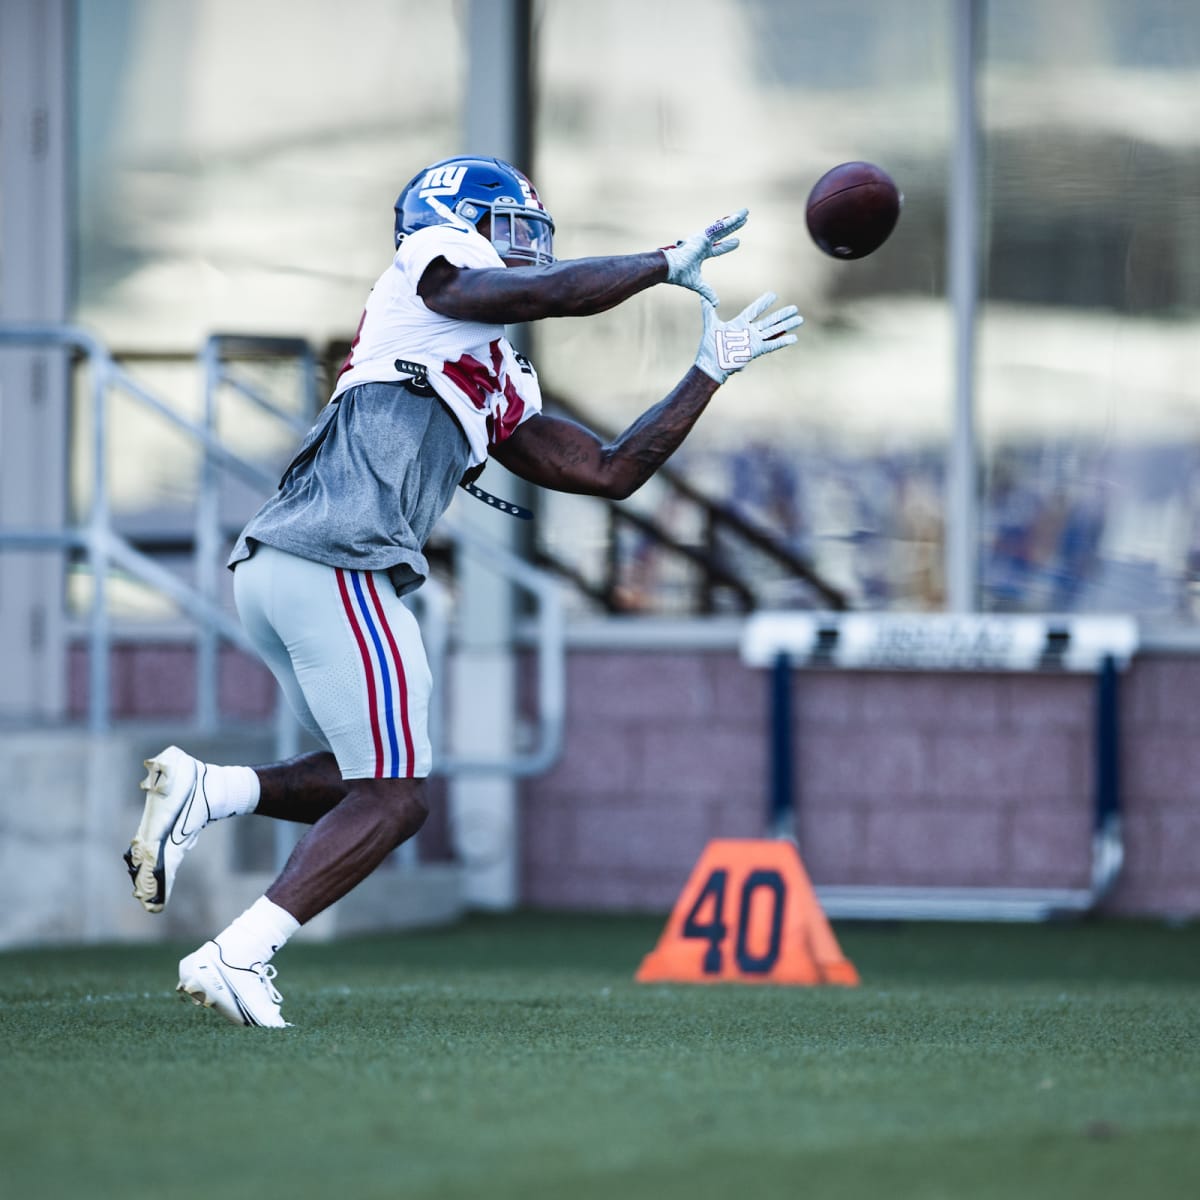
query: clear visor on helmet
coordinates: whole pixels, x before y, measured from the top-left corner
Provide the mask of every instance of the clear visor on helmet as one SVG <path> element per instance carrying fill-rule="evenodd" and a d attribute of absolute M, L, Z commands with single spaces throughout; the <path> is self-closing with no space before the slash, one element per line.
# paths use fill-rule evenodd
<path fill-rule="evenodd" d="M 524 260 L 536 265 L 547 265 L 554 262 L 553 245 L 554 224 L 547 213 L 527 208 L 511 208 L 501 204 L 492 205 L 490 239 L 502 258 Z"/>

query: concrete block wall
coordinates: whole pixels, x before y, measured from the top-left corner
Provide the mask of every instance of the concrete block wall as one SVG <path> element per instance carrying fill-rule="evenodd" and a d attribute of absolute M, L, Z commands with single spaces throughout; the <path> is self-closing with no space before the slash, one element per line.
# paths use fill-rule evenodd
<path fill-rule="evenodd" d="M 816 884 L 1078 888 L 1088 885 L 1094 788 L 1094 680 L 1087 676 L 807 671 L 793 676 L 793 734 L 798 840 Z M 669 907 L 708 838 L 765 836 L 770 785 L 768 682 L 764 672 L 744 668 L 733 650 L 578 649 L 569 658 L 567 751 L 553 772 L 525 784 L 522 813 L 524 896 L 532 906 L 655 910 Z M 1108 911 L 1182 917 L 1200 912 L 1200 658 L 1143 655 L 1121 681 L 1121 751 L 1126 864 Z"/>
<path fill-rule="evenodd" d="M 695 652 L 602 651 L 573 651 L 568 660 L 566 745 L 562 759 L 548 774 L 525 782 L 521 814 L 524 896 L 531 906 L 668 910 L 705 844 L 713 837 L 754 837 L 763 834 L 768 783 L 765 682 L 749 671 L 724 669 L 737 661 L 732 655 Z"/>
<path fill-rule="evenodd" d="M 196 708 L 196 659 L 193 642 L 185 640 L 119 641 L 114 644 L 110 672 L 110 699 L 113 715 L 123 720 L 169 721 L 190 719 Z M 229 645 L 222 645 L 218 657 L 217 701 L 223 721 L 267 722 L 275 710 L 277 690 L 275 680 L 262 662 Z M 67 659 L 68 685 L 68 717 L 83 721 L 88 711 L 88 646 L 79 640 L 70 646 Z"/>
<path fill-rule="evenodd" d="M 1148 655 L 1135 662 L 1124 696 L 1123 780 L 1127 866 L 1113 906 L 1123 911 L 1192 915 L 1200 914 L 1200 658 Z"/>
<path fill-rule="evenodd" d="M 794 674 L 792 700 L 798 840 L 810 873 L 817 885 L 900 885 L 1077 888 L 1088 883 L 1094 787 L 1094 680 L 1085 676 L 804 670 Z M 522 901 L 534 907 L 661 911 L 669 908 L 709 838 L 764 836 L 770 786 L 768 682 L 764 672 L 741 666 L 732 629 L 720 637 L 701 636 L 672 650 L 646 637 L 577 639 L 568 656 L 568 721 L 564 757 L 547 775 L 521 783 Z M 1121 783 L 1126 862 L 1107 911 L 1182 917 L 1200 915 L 1200 655 L 1144 651 L 1121 680 Z M 192 666 L 186 645 L 119 647 L 113 674 L 113 700 L 121 717 L 150 719 L 190 712 Z M 274 683 L 261 665 L 230 649 L 222 654 L 221 697 L 227 716 L 264 720 L 274 708 Z M 422 858 L 446 858 L 449 842 L 440 810 L 422 835 Z M 86 653 L 74 652 L 72 706 L 79 716 L 86 710 Z"/>
<path fill-rule="evenodd" d="M 55 943 L 160 941 L 209 937 L 261 895 L 275 874 L 271 843 L 274 822 L 225 821 L 205 830 L 179 876 L 171 903 L 162 915 L 147 915 L 134 898 L 122 856 L 142 814 L 141 761 L 172 740 L 213 761 L 260 762 L 273 756 L 270 733 L 229 732 L 207 739 L 159 723 L 93 737 L 77 730 L 0 731 L 0 947 Z M 401 863 L 394 858 L 349 896 L 305 927 L 301 937 L 319 940 L 348 933 L 448 923 L 458 919 L 465 909 L 460 868 L 449 862 Z M 261 840 L 244 834 L 267 833 L 265 856 Z M 284 826 L 293 836 L 301 827 Z"/>

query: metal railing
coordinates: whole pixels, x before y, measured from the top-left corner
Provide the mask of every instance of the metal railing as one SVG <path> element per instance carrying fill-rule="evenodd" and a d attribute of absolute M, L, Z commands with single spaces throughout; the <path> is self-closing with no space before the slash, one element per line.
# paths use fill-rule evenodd
<path fill-rule="evenodd" d="M 716 595 L 722 591 L 732 597 L 737 609 L 745 614 L 763 607 L 757 587 L 758 571 L 748 570 L 738 559 L 755 556 L 782 573 L 784 577 L 801 585 L 814 598 L 814 607 L 836 611 L 848 609 L 848 599 L 842 591 L 820 575 L 811 561 L 731 506 L 707 496 L 668 462 L 656 472 L 656 480 L 667 489 L 670 497 L 698 514 L 702 535 L 695 545 L 674 535 L 662 522 L 616 501 L 597 500 L 604 506 L 607 520 L 609 554 L 602 581 L 591 583 L 547 547 L 538 547 L 538 562 L 564 575 L 611 613 L 625 611 L 620 601 L 619 529 L 630 525 L 660 553 L 687 561 L 698 572 L 690 609 L 705 616 L 717 611 Z M 595 428 L 594 422 L 563 394 L 544 391 L 547 407 Z M 602 436 L 611 437 L 611 431 L 597 430 Z"/>
<path fill-rule="evenodd" d="M 95 733 L 104 733 L 111 727 L 110 684 L 112 637 L 108 590 L 109 571 L 114 564 L 171 599 L 193 620 L 217 631 L 238 646 L 253 651 L 240 625 L 209 599 L 142 554 L 112 530 L 107 453 L 109 438 L 109 393 L 118 389 L 150 410 L 154 411 L 201 443 L 206 457 L 258 487 L 273 484 L 263 473 L 228 450 L 208 430 L 180 414 L 121 369 L 100 339 L 78 327 L 39 323 L 0 322 L 0 346 L 68 349 L 83 357 L 89 366 L 92 419 L 90 456 L 92 483 L 87 523 L 55 529 L 0 528 L 0 549 L 83 550 L 94 585 L 88 621 L 88 728 Z"/>
<path fill-rule="evenodd" d="M 204 383 L 203 426 L 207 436 L 219 442 L 218 403 L 220 390 L 227 386 L 266 415 L 288 428 L 299 440 L 310 427 L 318 406 L 316 357 L 306 339 L 228 334 L 213 334 L 206 341 L 200 355 Z M 203 459 L 195 509 L 193 554 L 195 583 L 199 593 L 213 604 L 218 604 L 222 545 L 218 464 L 207 452 Z M 300 417 L 282 408 L 234 369 L 234 361 L 249 358 L 295 359 L 300 365 L 302 393 Z M 201 623 L 196 637 L 197 721 L 201 729 L 214 730 L 220 717 L 217 689 L 218 630 L 210 624 Z M 264 474 L 261 489 L 264 494 L 274 490 L 278 480 Z"/>
<path fill-rule="evenodd" d="M 203 419 L 198 423 L 181 414 L 123 370 L 101 340 L 82 328 L 39 323 L 0 322 L 0 347 L 54 348 L 72 351 L 89 369 L 92 416 L 90 509 L 86 523 L 53 528 L 0 527 L 0 549 L 82 552 L 94 582 L 87 624 L 88 653 L 88 730 L 101 734 L 111 729 L 110 681 L 113 632 L 109 606 L 108 574 L 115 567 L 172 601 L 198 627 L 196 723 L 202 729 L 215 727 L 218 717 L 217 671 L 219 642 L 223 639 L 254 656 L 254 648 L 238 621 L 221 607 L 218 586 L 222 544 L 217 477 L 222 470 L 240 479 L 261 495 L 276 488 L 276 477 L 227 448 L 217 434 L 217 392 L 227 385 L 298 435 L 307 431 L 310 422 L 277 406 L 232 369 L 231 359 L 249 356 L 291 356 L 299 362 L 309 418 L 317 405 L 317 362 L 310 348 L 300 339 L 217 334 L 208 339 L 198 359 L 204 375 Z M 110 393 L 119 391 L 165 419 L 200 445 L 203 455 L 193 534 L 195 585 L 191 585 L 114 531 L 109 492 Z M 458 552 L 473 555 L 534 597 L 538 660 L 537 733 L 532 749 L 501 759 L 442 754 L 444 722 L 440 709 L 431 712 L 431 734 L 440 773 L 491 772 L 522 776 L 544 771 L 561 752 L 565 709 L 565 616 L 558 583 L 517 556 L 463 527 L 447 524 L 446 529 Z M 433 665 L 440 667 L 450 650 L 449 604 L 442 586 L 431 580 L 414 596 Z M 293 753 L 298 741 L 298 729 L 281 701 L 277 740 L 285 753 Z"/>

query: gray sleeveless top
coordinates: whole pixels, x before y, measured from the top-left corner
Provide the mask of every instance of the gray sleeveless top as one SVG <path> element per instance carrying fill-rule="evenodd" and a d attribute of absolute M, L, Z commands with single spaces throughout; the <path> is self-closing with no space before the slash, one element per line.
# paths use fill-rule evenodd
<path fill-rule="evenodd" d="M 423 550 L 435 524 L 448 506 L 471 458 L 468 442 L 457 422 L 435 396 L 421 395 L 395 383 L 367 383 L 352 388 L 325 408 L 285 474 L 279 491 L 268 499 L 242 532 L 228 561 L 229 568 L 252 555 L 256 543 L 267 544 L 294 555 L 332 566 L 360 570 L 387 570 L 399 595 L 419 587 L 429 572 Z"/>

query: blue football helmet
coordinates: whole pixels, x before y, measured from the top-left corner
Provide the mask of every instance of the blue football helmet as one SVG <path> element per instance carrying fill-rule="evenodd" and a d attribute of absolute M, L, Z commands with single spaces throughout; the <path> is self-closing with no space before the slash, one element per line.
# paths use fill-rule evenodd
<path fill-rule="evenodd" d="M 533 185 L 521 171 L 500 159 L 457 155 L 440 161 L 420 171 L 401 192 L 395 204 L 395 243 L 398 248 L 405 236 L 427 226 L 442 224 L 465 224 L 477 228 L 486 216 L 489 220 L 483 230 L 502 257 L 544 266 L 554 262 L 553 247 L 554 222 L 544 208 Z"/>

